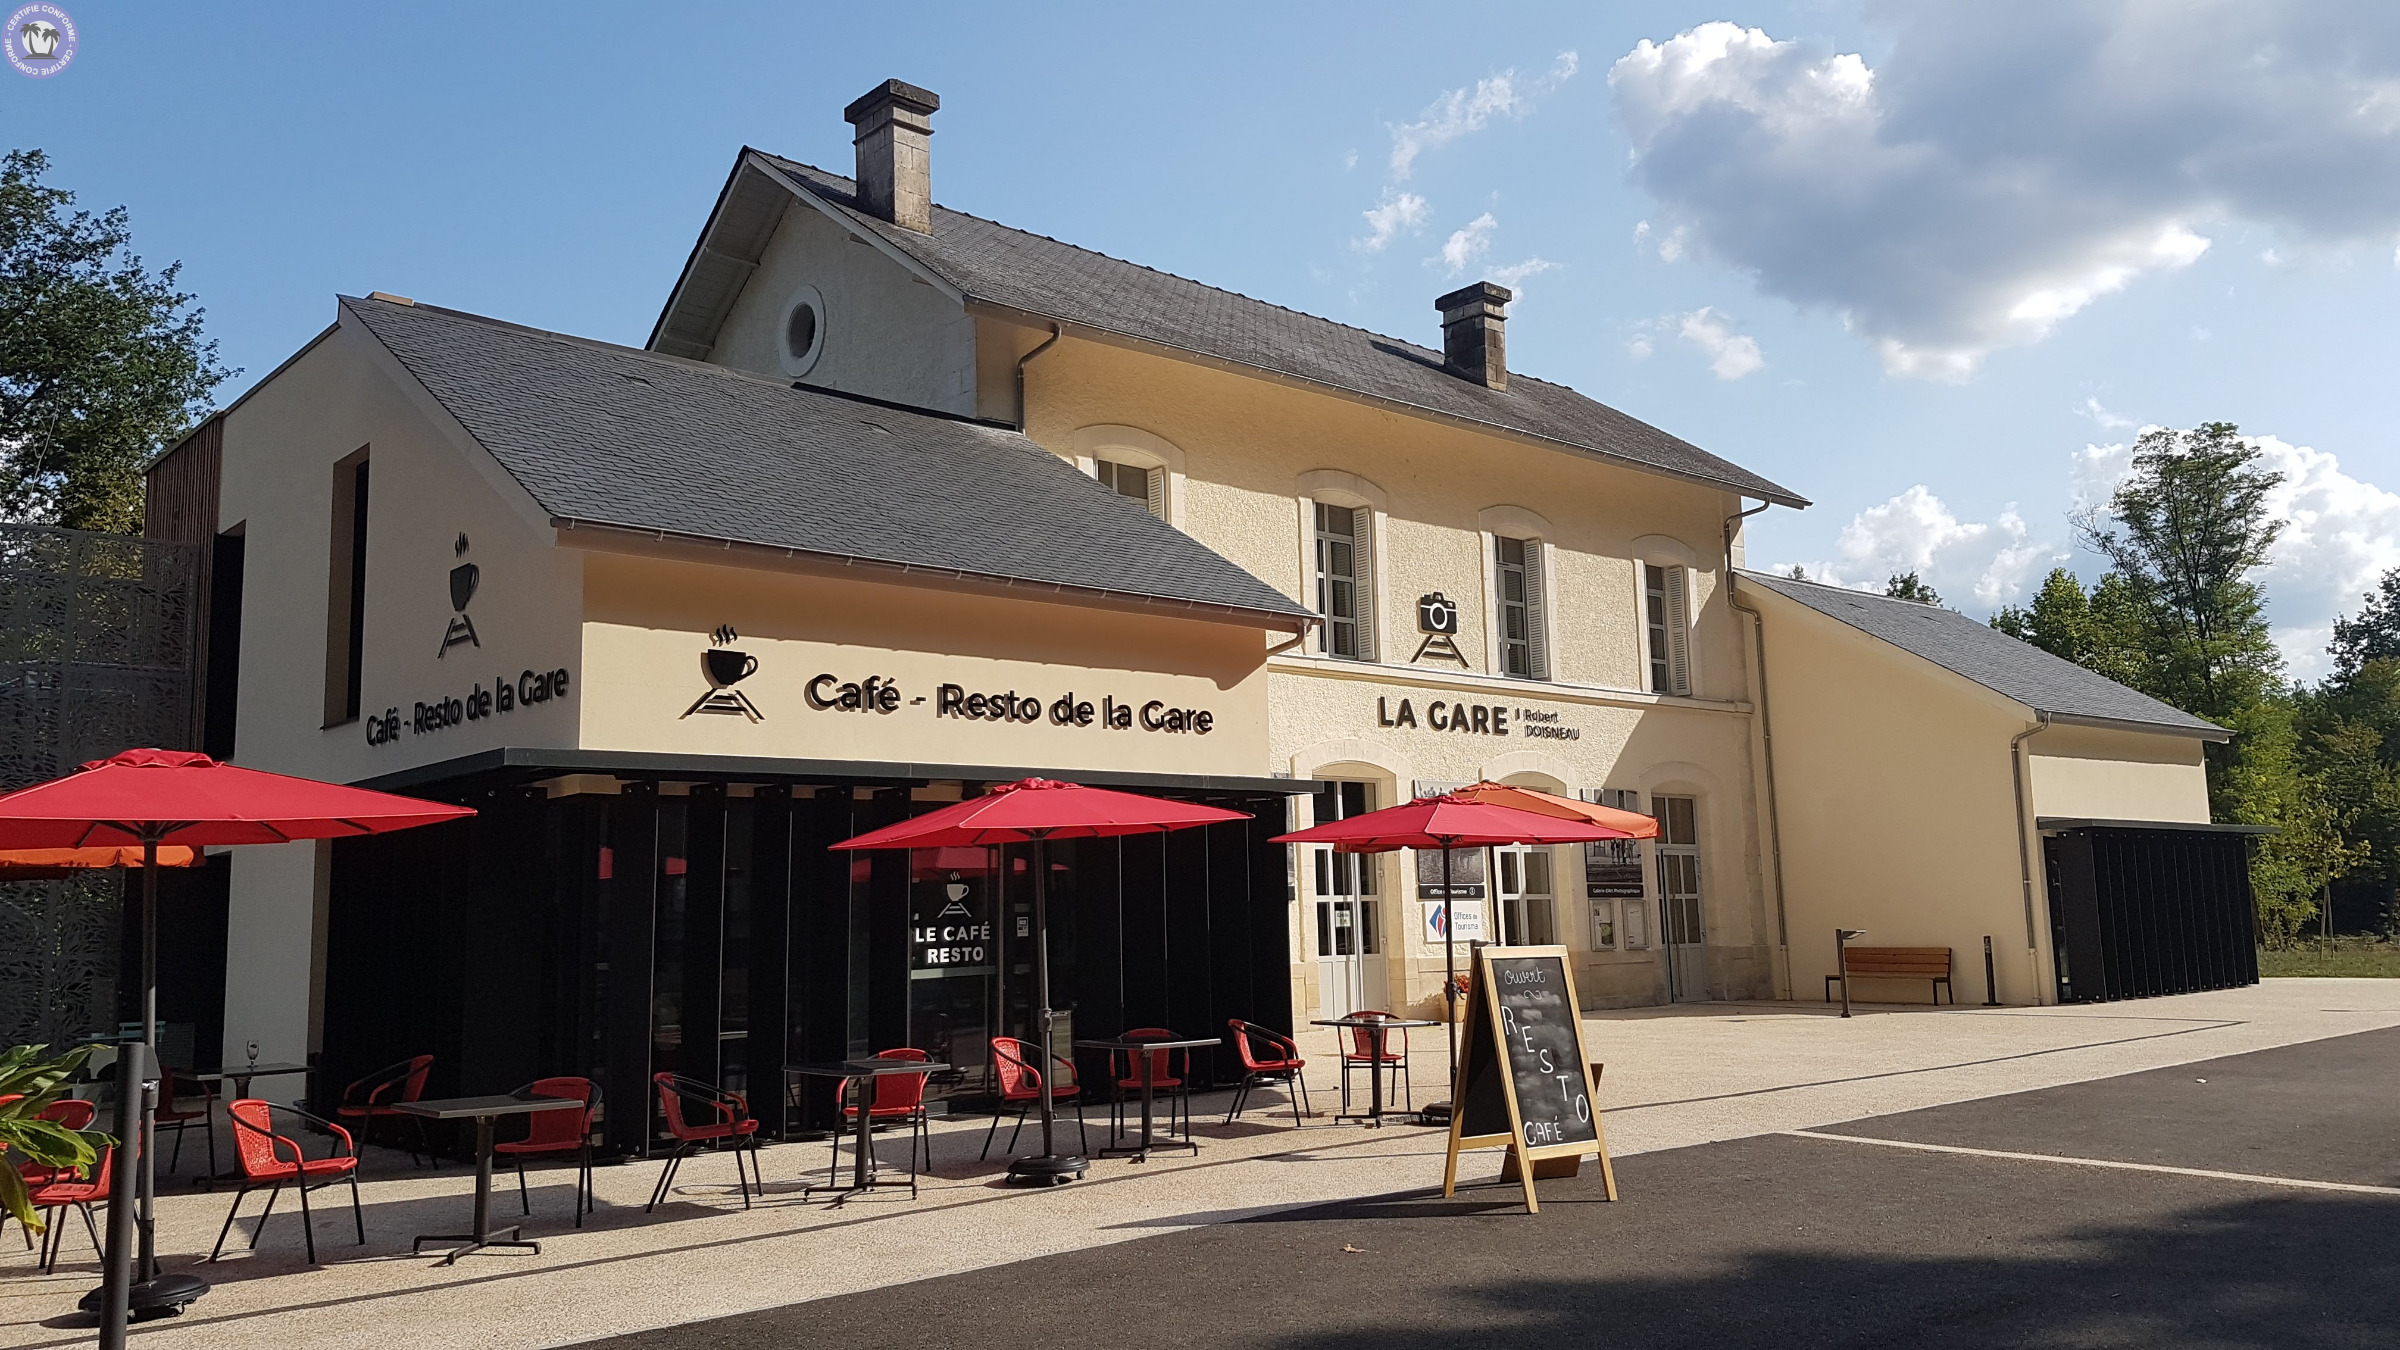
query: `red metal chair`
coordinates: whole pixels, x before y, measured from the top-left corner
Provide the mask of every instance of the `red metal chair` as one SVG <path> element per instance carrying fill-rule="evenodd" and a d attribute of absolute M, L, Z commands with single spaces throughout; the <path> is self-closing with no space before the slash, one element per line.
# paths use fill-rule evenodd
<path fill-rule="evenodd" d="M 307 1199 L 311 1191 L 346 1179 L 351 1190 L 358 1243 L 364 1246 L 363 1209 L 358 1193 L 356 1144 L 350 1132 L 338 1124 L 289 1107 L 279 1107 L 261 1099 L 241 1099 L 228 1103 L 227 1114 L 232 1123 L 242 1182 L 208 1261 L 215 1263 L 246 1195 L 263 1186 L 271 1189 L 248 1244 L 254 1251 L 280 1191 L 288 1184 L 299 1192 L 309 1264 L 317 1264 L 313 1239 L 313 1217 Z M 322 1127 L 336 1137 L 341 1152 L 309 1160 L 298 1142 L 273 1130 L 273 1112 L 281 1111 L 311 1125 Z"/>
<path fill-rule="evenodd" d="M 432 1154 L 422 1118 L 393 1110 L 396 1103 L 420 1101 L 435 1057 L 422 1054 L 385 1067 L 347 1086 L 335 1113 L 335 1119 L 356 1122 L 359 1138 L 371 1140 L 372 1128 L 377 1120 L 406 1120 L 415 1132 L 418 1147 L 409 1149 L 413 1164 L 419 1162 L 420 1151 L 429 1159 Z"/>
<path fill-rule="evenodd" d="M 1016 1038 L 995 1037 L 990 1041 L 999 1099 L 981 1156 L 986 1159 L 1007 1105 L 1015 1104 L 1020 1107 L 1008 1150 L 1012 1155 L 1028 1113 L 1038 1104 L 1041 1094 L 1042 1072 L 1034 1067 L 1039 1048 Z M 1053 1055 L 1053 1066 L 1062 1071 L 1052 1085 L 1053 1102 L 1074 1104 L 1083 1153 L 1089 1152 L 1081 1084 L 1075 1080 L 1072 1061 Z"/>
<path fill-rule="evenodd" d="M 74 1098 L 64 1098 L 56 1101 L 39 1113 L 38 1119 L 58 1124 L 66 1129 L 79 1132 L 88 1129 L 97 1115 L 97 1105 L 92 1101 Z M 28 1188 L 56 1180 L 74 1180 L 80 1175 L 76 1169 L 55 1169 L 31 1162 L 17 1163 L 18 1170 Z M 23 1098 L 21 1093 L 0 1097 L 0 1106 Z"/>
<path fill-rule="evenodd" d="M 1378 1065 L 1375 1050 L 1375 1030 L 1367 1027 L 1337 1028 L 1337 1042 L 1342 1048 L 1341 1058 L 1343 1110 L 1347 1112 L 1350 1106 L 1350 1073 L 1353 1068 L 1365 1067 L 1372 1071 L 1399 1070 L 1398 1078 L 1407 1102 L 1405 1109 L 1413 1109 L 1413 1095 L 1408 1080 L 1408 1028 L 1397 1028 L 1401 1039 L 1399 1051 L 1393 1051 L 1389 1042 L 1390 1030 L 1384 1030 L 1385 1048 Z M 1361 1010 L 1352 1015 L 1360 1018 L 1393 1019 L 1389 1011 Z"/>
<path fill-rule="evenodd" d="M 1282 1083 L 1294 1113 L 1296 1127 L 1303 1125 L 1303 1109 L 1306 1102 L 1306 1086 L 1302 1071 L 1305 1065 L 1294 1039 L 1272 1030 L 1237 1018 L 1228 1020 L 1231 1037 L 1245 1075 L 1236 1091 L 1225 1123 L 1231 1125 L 1239 1116 L 1253 1087 Z"/>
<path fill-rule="evenodd" d="M 749 1116 L 745 1098 L 703 1082 L 671 1073 L 659 1073 L 652 1077 L 669 1133 L 678 1140 L 678 1147 L 669 1158 L 644 1212 L 649 1212 L 668 1195 L 681 1161 L 694 1146 L 732 1144 L 745 1210 L 751 1207 L 751 1177 L 759 1165 L 754 1155 L 748 1173 L 743 1170 L 742 1154 L 747 1150 L 755 1154 L 759 1122 Z M 687 1109 L 706 1117 L 698 1124 L 686 1119 Z"/>
<path fill-rule="evenodd" d="M 516 1090 L 514 1095 L 564 1099 L 582 1103 L 580 1111 L 554 1110 L 527 1115 L 529 1130 L 525 1139 L 497 1143 L 492 1147 L 495 1154 L 513 1159 L 520 1186 L 521 1206 L 525 1214 L 531 1215 L 524 1165 L 526 1156 L 574 1152 L 579 1156 L 574 1224 L 579 1228 L 584 1212 L 597 1210 L 592 1188 L 591 1136 L 594 1117 L 600 1102 L 600 1088 L 589 1078 L 566 1076 L 540 1079 Z"/>
<path fill-rule="evenodd" d="M 173 1128 L 175 1133 L 175 1146 L 171 1154 L 169 1172 L 173 1175 L 179 1168 L 180 1150 L 186 1128 L 196 1125 L 204 1131 L 209 1153 L 209 1170 L 212 1176 L 218 1170 L 213 1127 L 214 1092 L 205 1083 L 185 1078 L 171 1067 L 163 1069 L 159 1081 L 159 1096 L 154 1111 L 154 1131 Z M 177 1088 L 179 1079 L 187 1089 L 197 1089 L 198 1107 L 178 1107 Z"/>
<path fill-rule="evenodd" d="M 1151 1073 L 1150 1086 L 1154 1098 L 1163 1093 L 1168 1095 L 1170 1110 L 1165 1133 L 1173 1136 L 1176 1111 L 1180 1105 L 1187 1141 L 1191 1135 L 1189 1100 L 1190 1056 L 1189 1049 L 1147 1051 Z M 1128 1053 L 1121 1062 L 1113 1051 L 1109 1058 L 1115 1090 L 1112 1096 L 1113 1128 L 1120 1137 L 1125 1131 L 1123 1107 L 1130 1101 L 1138 1101 L 1142 1086 L 1140 1061 Z M 1176 1033 L 1164 1028 L 1151 1027 L 1128 1030 L 1123 1040 L 1178 1040 Z M 1171 1061 L 1180 1054 L 1180 1066 Z"/>
<path fill-rule="evenodd" d="M 88 1177 L 76 1169 L 37 1169 L 47 1178 L 38 1184 L 29 1184 L 28 1203 L 36 1211 L 48 1211 L 37 1267 L 44 1274 L 53 1272 L 64 1241 L 63 1211 L 72 1208 L 81 1213 L 97 1259 L 104 1252 L 92 1211 L 93 1204 L 108 1202 L 113 1147 L 102 1147 Z"/>
<path fill-rule="evenodd" d="M 910 1127 L 910 1183 L 912 1198 L 917 1194 L 918 1152 L 921 1140 L 927 1169 L 930 1165 L 929 1115 L 924 1104 L 927 1074 L 891 1074 L 873 1078 L 875 1091 L 868 1113 L 870 1129 L 878 1122 L 898 1122 Z M 836 1083 L 836 1101 L 845 1120 L 855 1127 L 859 1106 L 846 1100 L 855 1079 Z M 930 1058 L 927 1052 L 910 1046 L 877 1052 L 877 1059 L 923 1063 Z M 829 1183 L 838 1186 L 841 1144 L 846 1131 L 837 1131 L 833 1138 Z M 870 1166 L 874 1166 L 870 1136 Z"/>

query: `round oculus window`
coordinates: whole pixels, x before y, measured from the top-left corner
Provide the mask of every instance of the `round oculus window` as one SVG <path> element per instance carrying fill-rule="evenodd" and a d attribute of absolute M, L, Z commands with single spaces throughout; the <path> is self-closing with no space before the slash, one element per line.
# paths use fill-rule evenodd
<path fill-rule="evenodd" d="M 785 335 L 787 356 L 794 363 L 807 362 L 814 352 L 819 335 L 820 321 L 815 302 L 804 298 L 793 306 L 787 319 Z"/>

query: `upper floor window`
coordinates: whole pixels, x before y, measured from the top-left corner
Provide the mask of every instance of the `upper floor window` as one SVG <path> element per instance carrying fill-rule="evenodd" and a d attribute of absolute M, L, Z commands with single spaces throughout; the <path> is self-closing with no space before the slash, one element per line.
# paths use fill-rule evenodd
<path fill-rule="evenodd" d="M 822 295 L 815 287 L 803 285 L 791 299 L 784 318 L 780 356 L 784 372 L 793 376 L 806 376 L 821 357 L 826 334 L 825 305 Z"/>
<path fill-rule="evenodd" d="M 1312 503 L 1314 522 L 1314 561 L 1318 611 L 1324 620 L 1321 629 L 1321 651 L 1342 659 L 1373 660 L 1373 627 L 1369 562 L 1371 511 L 1320 501 Z"/>
<path fill-rule="evenodd" d="M 1094 461 L 1095 476 L 1102 485 L 1120 494 L 1142 502 L 1155 515 L 1165 519 L 1165 473 L 1163 469 L 1142 467 L 1097 457 Z"/>
<path fill-rule="evenodd" d="M 1651 692 L 1685 696 L 1691 693 L 1688 634 L 1687 569 L 1681 566 L 1643 563 L 1642 567 L 1646 649 Z"/>
<path fill-rule="evenodd" d="M 1496 565 L 1498 634 L 1502 671 L 1509 676 L 1531 679 L 1549 679 L 1543 609 L 1544 592 L 1541 541 L 1499 536 L 1496 540 Z"/>

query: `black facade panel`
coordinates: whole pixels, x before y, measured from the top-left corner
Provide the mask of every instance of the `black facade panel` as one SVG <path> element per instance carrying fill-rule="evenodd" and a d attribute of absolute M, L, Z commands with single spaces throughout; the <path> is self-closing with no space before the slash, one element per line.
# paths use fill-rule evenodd
<path fill-rule="evenodd" d="M 2065 831 L 2045 838 L 2062 1001 L 2093 1002 L 2168 995 L 2256 983 L 2255 902 L 2248 883 L 2247 836 L 2201 830 L 2092 827 Z"/>

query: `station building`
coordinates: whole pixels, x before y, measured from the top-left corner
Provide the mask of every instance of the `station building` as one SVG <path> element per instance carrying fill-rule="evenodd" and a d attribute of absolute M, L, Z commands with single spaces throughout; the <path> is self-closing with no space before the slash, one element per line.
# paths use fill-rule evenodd
<path fill-rule="evenodd" d="M 1891 944 L 1958 947 L 1961 987 L 2019 1004 L 2063 996 L 2041 840 L 2105 821 L 2208 836 L 2199 742 L 2221 732 L 1942 610 L 1856 596 L 1891 622 L 1864 622 L 1817 589 L 1743 571 L 1743 519 L 1799 494 L 1576 392 L 1508 369 L 1505 288 L 1479 283 L 1438 298 L 1439 345 L 1367 333 L 935 205 L 931 182 L 932 93 L 891 81 L 851 105 L 853 175 L 742 149 L 644 349 L 616 346 L 382 294 L 338 299 L 331 326 L 151 469 L 151 532 L 210 546 L 204 748 L 258 767 L 469 802 L 475 821 L 381 839 L 241 851 L 226 870 L 223 1007 L 196 1011 L 224 1045 L 322 1057 L 320 1092 L 406 1053 L 435 1052 L 439 1085 L 485 1091 L 553 1072 L 593 1075 L 621 1096 L 665 1068 L 756 1091 L 787 1062 L 917 1043 L 962 1066 L 944 1091 L 979 1092 L 984 1037 L 1028 1033 L 1022 850 L 849 857 L 825 845 L 991 783 L 1038 773 L 1234 806 L 1251 824 L 1054 847 L 1062 1002 L 1091 1032 L 1439 1007 L 1442 933 L 1569 946 L 1589 1006 L 1817 996 L 1813 928 L 1848 922 Z M 1289 850 L 1268 836 L 1485 778 L 1654 813 L 1658 841 L 1460 855 L 1449 895 L 1428 858 Z M 1914 610 L 2066 686 L 2061 697 L 1979 677 L 1907 638 Z M 2002 942 L 1989 992 L 1967 965 L 1984 934 Z M 620 1111 L 611 1138 L 640 1148 L 642 1119 Z M 2046 727 L 2029 753 L 2008 717 Z"/>

